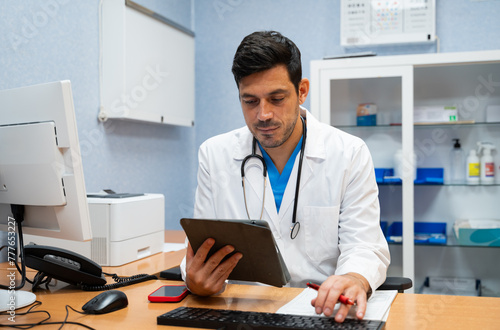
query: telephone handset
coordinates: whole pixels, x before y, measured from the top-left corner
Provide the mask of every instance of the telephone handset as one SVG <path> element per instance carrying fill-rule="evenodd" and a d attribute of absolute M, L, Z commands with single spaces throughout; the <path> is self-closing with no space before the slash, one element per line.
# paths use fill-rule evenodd
<path fill-rule="evenodd" d="M 26 266 L 39 271 L 34 280 L 32 289 L 34 290 L 41 284 L 46 282 L 46 278 L 53 278 L 77 286 L 83 290 L 90 291 L 98 291 L 114 289 L 138 283 L 149 280 L 156 280 L 157 276 L 145 274 L 140 274 L 127 277 L 121 277 L 116 274 L 111 274 L 103 273 L 101 267 L 93 261 L 83 256 L 71 251 L 55 247 L 32 244 L 28 244 L 24 248 Z M 108 284 L 104 275 L 111 276 L 116 283 Z"/>
<path fill-rule="evenodd" d="M 99 265 L 93 261 L 83 256 L 68 250 L 54 247 L 30 244 L 24 247 L 25 253 L 26 266 L 39 271 L 44 275 L 73 285 L 102 286 L 106 284 L 106 280 Z"/>

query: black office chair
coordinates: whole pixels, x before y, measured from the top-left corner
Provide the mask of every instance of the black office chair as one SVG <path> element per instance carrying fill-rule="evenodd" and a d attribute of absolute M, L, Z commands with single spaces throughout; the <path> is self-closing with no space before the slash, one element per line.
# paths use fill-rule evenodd
<path fill-rule="evenodd" d="M 387 277 L 385 281 L 382 285 L 377 288 L 377 290 L 396 290 L 400 293 L 401 293 L 405 292 L 403 291 L 412 287 L 412 280 L 408 278 L 402 277 Z"/>
<path fill-rule="evenodd" d="M 377 290 L 396 290 L 400 293 L 405 292 L 403 291 L 412 287 L 412 280 L 408 278 L 402 277 L 387 277 L 385 281 L 382 285 L 377 288 Z M 175 280 L 182 281 L 182 279 L 179 266 L 163 271 L 159 275 L 160 277 L 169 280 Z"/>

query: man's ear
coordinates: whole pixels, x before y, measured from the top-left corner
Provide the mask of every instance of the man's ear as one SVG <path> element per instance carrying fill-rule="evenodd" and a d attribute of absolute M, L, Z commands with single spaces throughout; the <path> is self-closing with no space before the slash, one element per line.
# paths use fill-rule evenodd
<path fill-rule="evenodd" d="M 307 78 L 303 78 L 299 84 L 299 89 L 298 94 L 299 104 L 303 104 L 305 101 L 307 97 L 309 90 L 309 88 L 310 84 L 308 79 Z"/>

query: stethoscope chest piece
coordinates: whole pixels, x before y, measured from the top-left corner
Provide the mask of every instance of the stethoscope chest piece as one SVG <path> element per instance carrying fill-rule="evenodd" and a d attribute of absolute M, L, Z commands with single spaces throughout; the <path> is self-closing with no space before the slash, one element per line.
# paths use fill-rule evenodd
<path fill-rule="evenodd" d="M 290 227 L 291 231 L 290 235 L 291 239 L 295 239 L 298 234 L 298 233 L 300 230 L 300 222 L 294 222 L 292 226 Z"/>

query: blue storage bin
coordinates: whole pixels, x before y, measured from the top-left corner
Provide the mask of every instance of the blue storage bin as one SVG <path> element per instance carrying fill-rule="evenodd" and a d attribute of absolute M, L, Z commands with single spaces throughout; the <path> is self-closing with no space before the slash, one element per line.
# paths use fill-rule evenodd
<path fill-rule="evenodd" d="M 415 244 L 445 245 L 447 241 L 446 230 L 446 223 L 434 222 L 414 222 L 414 230 Z M 389 243 L 402 243 L 402 222 L 394 222 L 389 226 L 387 231 L 386 238 Z"/>
<path fill-rule="evenodd" d="M 388 222 L 386 221 L 380 221 L 380 226 L 384 235 L 385 237 L 387 233 Z"/>
<path fill-rule="evenodd" d="M 431 184 L 442 185 L 444 182 L 444 169 L 442 168 L 417 168 L 417 177 L 415 181 L 413 182 L 416 184 Z"/>
<path fill-rule="evenodd" d="M 372 114 L 370 115 L 358 116 L 357 119 L 357 126 L 376 126 L 376 114 Z"/>
<path fill-rule="evenodd" d="M 394 175 L 394 171 L 393 168 L 375 168 L 376 183 L 380 184 L 397 183 L 401 184 L 401 179 L 395 179 L 389 178 Z"/>
<path fill-rule="evenodd" d="M 444 168 L 417 168 L 417 177 L 413 184 L 425 184 L 427 185 L 431 184 L 442 185 L 444 182 Z M 393 168 L 375 168 L 376 183 L 383 184 L 400 185 L 403 181 L 399 178 L 393 178 L 394 172 Z"/>

